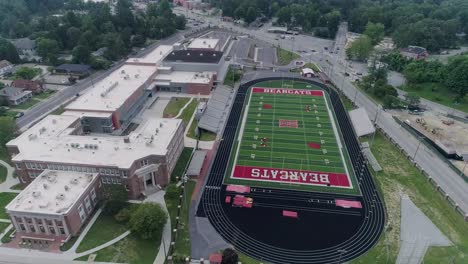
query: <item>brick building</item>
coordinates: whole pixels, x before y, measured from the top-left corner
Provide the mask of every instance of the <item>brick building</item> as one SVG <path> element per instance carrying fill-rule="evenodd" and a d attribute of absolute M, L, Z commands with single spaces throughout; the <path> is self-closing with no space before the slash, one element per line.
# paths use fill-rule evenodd
<path fill-rule="evenodd" d="M 84 133 L 79 117 L 70 115 L 49 115 L 21 135 L 7 143 L 8 150 L 16 167 L 16 171 L 20 182 L 26 185 L 30 183 L 45 170 L 71 171 L 86 173 L 99 173 L 102 184 L 120 184 L 125 186 L 129 193 L 129 198 L 136 199 L 154 192 L 161 186 L 167 185 L 172 171 L 184 147 L 184 126 L 181 119 L 167 119 L 151 118 L 141 124 L 127 136 L 112 136 L 101 134 L 88 135 Z"/>
<path fill-rule="evenodd" d="M 77 234 L 94 210 L 99 200 L 99 192 L 102 185 L 99 181 L 99 174 L 82 172 L 64 171 L 45 170 L 37 177 L 16 197 L 6 206 L 6 210 L 10 217 L 13 225 L 17 232 L 16 237 L 23 243 L 47 245 L 56 242 L 65 242 L 72 236 Z"/>

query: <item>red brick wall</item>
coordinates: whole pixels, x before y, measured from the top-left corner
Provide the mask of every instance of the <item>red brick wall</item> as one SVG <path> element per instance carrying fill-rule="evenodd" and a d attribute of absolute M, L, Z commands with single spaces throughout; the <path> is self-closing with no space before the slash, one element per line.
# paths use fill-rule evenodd
<path fill-rule="evenodd" d="M 207 84 L 188 84 L 187 87 L 187 93 L 191 94 L 195 94 L 208 95 L 210 94 L 212 86 L 213 86 L 213 82 L 211 79 L 211 82 Z"/>

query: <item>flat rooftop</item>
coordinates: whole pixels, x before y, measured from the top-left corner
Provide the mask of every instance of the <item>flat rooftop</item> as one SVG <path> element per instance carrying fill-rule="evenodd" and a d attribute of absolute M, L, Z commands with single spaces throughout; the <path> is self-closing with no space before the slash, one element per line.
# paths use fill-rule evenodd
<path fill-rule="evenodd" d="M 141 124 L 127 136 L 116 136 L 104 134 L 96 135 L 75 135 L 77 130 L 73 126 L 81 118 L 77 116 L 67 115 L 49 115 L 31 128 L 16 138 L 7 143 L 7 146 L 17 147 L 20 153 L 13 157 L 11 161 L 37 161 L 53 163 L 61 163 L 113 167 L 127 169 L 131 166 L 134 161 L 150 155 L 166 155 L 168 150 L 168 146 L 179 127 L 182 121 L 178 119 L 150 118 Z"/>
<path fill-rule="evenodd" d="M 126 64 L 111 73 L 102 80 L 96 83 L 85 93 L 79 97 L 65 108 L 66 110 L 87 111 L 96 111 L 113 112 L 120 108 L 133 93 L 142 87 L 149 78 L 156 72 L 156 66 L 134 65 L 130 65 Z"/>
<path fill-rule="evenodd" d="M 90 173 L 66 171 L 58 171 L 44 170 L 40 175 L 6 206 L 6 211 L 33 213 L 58 214 L 66 214 L 72 208 L 82 195 L 88 188 L 95 178 L 98 177 L 98 173 Z"/>
<path fill-rule="evenodd" d="M 166 74 L 159 74 L 155 77 L 155 81 L 157 85 L 163 85 L 169 83 L 189 83 L 206 84 L 210 83 L 210 82 L 212 78 L 215 73 L 213 72 L 191 72 L 176 71 Z"/>
<path fill-rule="evenodd" d="M 65 111 L 65 112 L 61 114 L 66 115 L 77 116 L 81 118 L 84 117 L 105 118 L 111 118 L 112 114 L 113 113 L 105 112 L 99 112 L 77 111 Z"/>
<path fill-rule="evenodd" d="M 189 44 L 187 48 L 190 49 L 215 49 L 219 41 L 219 39 L 205 38 L 196 38 Z"/>
<path fill-rule="evenodd" d="M 130 58 L 125 62 L 128 63 L 133 63 L 154 64 L 158 64 L 173 50 L 173 46 L 169 45 L 161 45 L 146 55 L 140 58 Z"/>
<path fill-rule="evenodd" d="M 220 51 L 198 50 L 177 50 L 169 53 L 169 54 L 164 61 L 169 62 L 176 62 L 197 63 L 219 63 L 224 53 Z"/>

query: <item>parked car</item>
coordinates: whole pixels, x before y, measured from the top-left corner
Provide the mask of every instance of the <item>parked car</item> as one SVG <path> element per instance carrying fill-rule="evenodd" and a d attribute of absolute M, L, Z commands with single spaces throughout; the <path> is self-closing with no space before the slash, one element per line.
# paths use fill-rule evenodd
<path fill-rule="evenodd" d="M 23 112 L 19 112 L 13 117 L 16 119 L 20 118 L 20 117 L 24 116 L 24 113 Z"/>

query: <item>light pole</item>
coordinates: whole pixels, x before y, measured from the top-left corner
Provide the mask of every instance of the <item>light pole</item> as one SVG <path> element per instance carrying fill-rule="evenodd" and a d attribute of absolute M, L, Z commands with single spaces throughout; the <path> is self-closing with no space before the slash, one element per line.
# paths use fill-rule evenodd
<path fill-rule="evenodd" d="M 424 138 L 422 137 L 420 137 L 418 138 L 419 142 L 417 148 L 414 154 L 412 159 L 413 159 L 414 162 L 416 156 L 421 144 L 422 140 L 424 140 Z"/>

